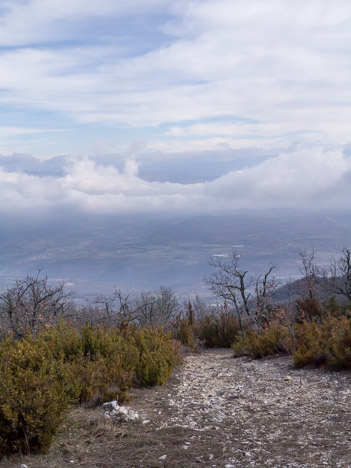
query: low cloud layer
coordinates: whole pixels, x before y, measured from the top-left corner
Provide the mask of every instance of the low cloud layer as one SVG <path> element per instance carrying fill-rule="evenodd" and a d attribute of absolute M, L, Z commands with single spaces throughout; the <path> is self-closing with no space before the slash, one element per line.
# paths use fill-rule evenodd
<path fill-rule="evenodd" d="M 349 201 L 351 197 L 351 159 L 342 148 L 327 148 L 320 146 L 306 146 L 283 152 L 253 167 L 229 173 L 212 181 L 193 184 L 150 181 L 143 180 L 138 174 L 138 163 L 133 159 L 126 160 L 123 171 L 118 171 L 115 167 L 99 164 L 88 158 L 73 159 L 65 166 L 63 175 L 53 176 L 44 176 L 32 175 L 22 172 L 7 172 L 4 168 L 0 168 L 0 212 L 4 220 L 8 215 L 18 219 L 29 218 L 45 220 L 50 217 L 54 217 L 57 213 L 95 215 L 112 215 L 138 213 L 182 214 L 228 212 L 239 209 L 273 209 L 277 208 L 298 209 L 349 209 Z"/>

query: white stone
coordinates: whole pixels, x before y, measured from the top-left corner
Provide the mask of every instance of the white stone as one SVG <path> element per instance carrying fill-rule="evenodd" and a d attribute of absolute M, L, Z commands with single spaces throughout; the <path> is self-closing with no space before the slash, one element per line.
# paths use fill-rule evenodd
<path fill-rule="evenodd" d="M 118 412 L 119 414 L 128 415 L 128 408 L 124 407 L 120 407 L 118 410 Z"/>
<path fill-rule="evenodd" d="M 119 406 L 116 400 L 115 400 L 111 402 L 111 405 L 114 410 L 118 411 L 119 407 Z"/>
<path fill-rule="evenodd" d="M 125 406 L 119 406 L 116 400 L 111 402 L 107 402 L 102 405 L 102 407 L 105 413 L 105 419 L 113 418 L 118 421 L 133 421 L 139 418 L 139 414 L 131 409 Z"/>

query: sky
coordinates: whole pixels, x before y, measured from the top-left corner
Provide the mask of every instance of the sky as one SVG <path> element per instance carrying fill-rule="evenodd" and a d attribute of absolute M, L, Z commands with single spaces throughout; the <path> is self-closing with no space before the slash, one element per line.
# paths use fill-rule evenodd
<path fill-rule="evenodd" d="M 200 212 L 246 208 L 348 208 L 351 197 L 351 161 L 349 152 L 351 113 L 351 3 L 347 0 L 136 0 L 129 2 L 117 0 L 0 0 L 0 154 L 9 158 L 18 153 L 45 160 L 67 154 L 60 173 L 42 176 L 0 167 L 0 209 L 3 213 L 48 212 L 56 207 L 108 213 L 150 211 Z M 254 165 L 230 170 L 213 179 L 189 183 L 147 180 L 140 176 L 140 169 L 149 161 L 159 162 L 176 161 L 180 167 L 189 157 L 201 165 L 204 160 L 236 159 L 239 154 L 263 157 Z M 118 168 L 113 160 L 122 162 Z"/>

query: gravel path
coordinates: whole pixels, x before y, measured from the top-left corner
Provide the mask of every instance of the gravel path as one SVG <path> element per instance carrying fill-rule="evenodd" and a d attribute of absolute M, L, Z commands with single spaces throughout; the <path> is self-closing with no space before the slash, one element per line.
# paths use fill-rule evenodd
<path fill-rule="evenodd" d="M 187 356 L 183 366 L 166 386 L 157 390 L 149 391 L 149 409 L 145 416 L 151 420 L 153 428 L 161 432 L 176 428 L 184 430 L 185 438 L 180 450 L 194 453 L 194 459 L 182 465 L 174 457 L 173 446 L 169 451 L 169 466 L 191 466 L 232 467 L 256 466 L 261 467 L 351 467 L 351 377 L 349 373 L 327 372 L 319 369 L 297 370 L 291 367 L 291 358 L 283 357 L 252 361 L 246 358 L 233 359 L 231 350 L 210 350 L 202 353 Z M 163 454 L 168 455 L 167 449 Z"/>

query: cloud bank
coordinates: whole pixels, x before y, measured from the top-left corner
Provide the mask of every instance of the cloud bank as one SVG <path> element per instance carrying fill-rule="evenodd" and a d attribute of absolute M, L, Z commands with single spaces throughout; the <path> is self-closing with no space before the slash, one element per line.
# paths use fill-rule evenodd
<path fill-rule="evenodd" d="M 31 217 L 43 220 L 50 217 L 54 217 L 59 213 L 74 214 L 115 216 L 121 214 L 143 213 L 166 214 L 221 213 L 244 209 L 274 209 L 278 208 L 311 210 L 330 209 L 348 209 L 351 196 L 351 159 L 342 148 L 328 148 L 320 146 L 301 146 L 282 153 L 255 166 L 238 171 L 233 171 L 212 181 L 192 184 L 185 184 L 166 182 L 152 182 L 144 180 L 138 175 L 138 163 L 132 158 L 126 161 L 122 172 L 115 167 L 99 164 L 88 158 L 74 159 L 65 167 L 63 175 L 55 176 L 38 176 L 20 172 L 9 172 L 0 168 L 0 212 L 4 220 L 9 216 L 19 219 Z"/>

